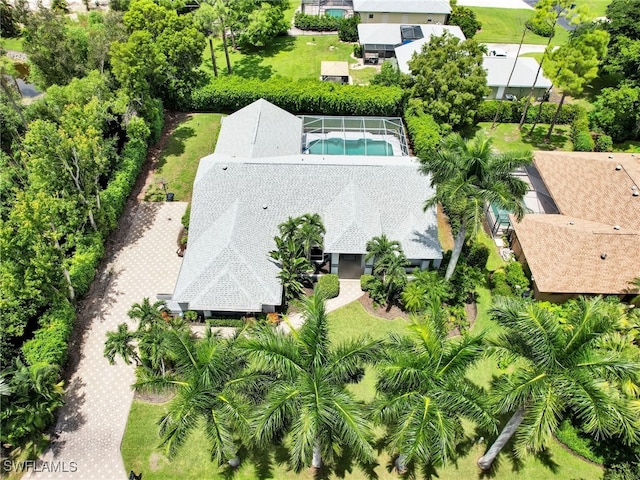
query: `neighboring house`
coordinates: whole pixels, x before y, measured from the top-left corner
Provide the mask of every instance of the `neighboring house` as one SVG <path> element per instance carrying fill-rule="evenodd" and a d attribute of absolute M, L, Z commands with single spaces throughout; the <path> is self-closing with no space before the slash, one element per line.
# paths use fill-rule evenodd
<path fill-rule="evenodd" d="M 545 188 L 544 196 L 553 201 L 557 214 L 527 214 L 520 223 L 512 217 L 513 230 L 512 247 L 518 259 L 529 267 L 532 275 L 535 298 L 560 302 L 581 294 L 623 295 L 627 293 L 632 279 L 640 275 L 640 155 L 617 153 L 535 152 L 534 165 Z"/>
<path fill-rule="evenodd" d="M 360 15 L 361 23 L 384 23 L 407 24 L 446 24 L 451 13 L 451 8 L 448 0 L 353 0 L 353 7 L 355 12 Z"/>
<path fill-rule="evenodd" d="M 321 61 L 321 75 L 320 77 L 321 81 L 325 81 L 343 84 L 350 84 L 349 67 L 348 61 Z"/>
<path fill-rule="evenodd" d="M 311 15 L 327 15 L 340 18 L 352 17 L 354 13 L 353 0 L 301 0 L 301 7 L 300 11 L 304 14 Z"/>
<path fill-rule="evenodd" d="M 548 89 L 552 86 L 552 82 L 544 76 L 542 70 L 538 75 L 539 64 L 534 58 L 522 57 L 488 56 L 483 58 L 483 66 L 487 72 L 487 84 L 492 89 L 488 99 L 504 99 L 506 95 L 512 95 L 518 98 L 528 96 L 535 81 L 535 86 L 533 92 L 533 98 L 542 97 Z"/>
<path fill-rule="evenodd" d="M 487 85 L 492 89 L 487 99 L 504 99 L 506 95 L 512 95 L 518 98 L 528 95 L 535 81 L 535 87 L 533 93 L 534 98 L 543 97 L 544 93 L 552 86 L 552 82 L 544 76 L 542 72 L 537 76 L 539 64 L 534 58 L 522 57 L 509 57 L 493 55 L 483 57 L 483 66 L 487 73 Z M 399 71 L 410 74 L 409 62 L 414 56 L 422 51 L 423 46 L 431 41 L 429 37 L 413 42 L 397 46 L 395 50 Z M 464 36 L 456 35 L 463 40 Z"/>
<path fill-rule="evenodd" d="M 194 184 L 191 209 L 188 245 L 173 295 L 160 295 L 174 312 L 196 310 L 207 315 L 213 312 L 249 312 L 272 311 L 281 304 L 282 294 L 278 264 L 267 255 L 275 248 L 274 236 L 278 235 L 278 225 L 291 217 L 309 213 L 319 213 L 326 229 L 323 258 L 329 270 L 344 278 L 356 278 L 373 268 L 364 260 L 367 240 L 384 233 L 390 238 L 399 240 L 412 265 L 423 268 L 438 267 L 443 254 L 438 240 L 435 208 L 423 210 L 424 200 L 434 194 L 429 177 L 419 174 L 417 159 L 408 156 L 405 135 L 401 120 L 396 118 L 295 116 L 263 100 L 259 100 L 223 119 L 221 130 L 214 154 L 201 159 Z"/>
<path fill-rule="evenodd" d="M 428 42 L 432 36 L 440 36 L 447 32 L 463 40 L 466 38 L 458 26 L 436 25 L 417 25 L 385 23 L 359 23 L 358 28 L 359 42 L 362 48 L 365 63 L 377 63 L 396 56 L 396 48 L 402 45 Z"/>

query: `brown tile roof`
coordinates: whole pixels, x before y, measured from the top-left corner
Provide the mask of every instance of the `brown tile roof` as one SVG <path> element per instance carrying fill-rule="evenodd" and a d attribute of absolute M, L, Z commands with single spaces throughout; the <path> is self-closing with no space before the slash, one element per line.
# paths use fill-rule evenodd
<path fill-rule="evenodd" d="M 539 291 L 543 292 L 611 294 L 624 293 L 631 279 L 640 275 L 640 195 L 634 198 L 632 186 L 640 189 L 640 155 L 622 154 L 563 152 L 535 152 L 534 163 L 559 209 L 561 215 L 528 215 L 519 223 L 512 219 L 513 226 Z"/>

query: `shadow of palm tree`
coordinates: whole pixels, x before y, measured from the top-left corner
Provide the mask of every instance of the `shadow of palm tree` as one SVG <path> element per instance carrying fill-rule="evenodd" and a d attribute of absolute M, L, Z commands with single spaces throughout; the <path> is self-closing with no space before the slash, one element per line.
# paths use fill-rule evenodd
<path fill-rule="evenodd" d="M 522 141 L 533 146 L 535 148 L 539 150 L 553 150 L 560 149 L 564 146 L 568 139 L 566 126 L 556 126 L 549 142 L 546 142 L 545 138 L 548 130 L 548 126 L 536 126 L 532 133 L 529 128 L 526 130 L 526 134 L 522 136 Z M 523 128 L 523 134 L 525 131 Z"/>
<path fill-rule="evenodd" d="M 173 132 L 166 145 L 158 161 L 156 169 L 161 169 L 166 163 L 167 156 L 172 155 L 179 156 L 185 152 L 185 141 L 195 135 L 195 130 L 188 126 L 182 125 Z M 188 121 L 193 117 L 189 114 L 185 120 Z"/>

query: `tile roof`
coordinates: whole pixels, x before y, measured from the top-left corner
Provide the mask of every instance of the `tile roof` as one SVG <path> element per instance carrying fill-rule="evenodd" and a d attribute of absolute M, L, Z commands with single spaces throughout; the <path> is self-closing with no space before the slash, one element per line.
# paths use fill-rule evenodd
<path fill-rule="evenodd" d="M 451 14 L 451 8 L 448 0 L 353 0 L 354 12 L 377 12 L 400 13 L 421 13 L 444 14 Z"/>
<path fill-rule="evenodd" d="M 558 215 L 526 215 L 519 224 L 512 217 L 512 224 L 538 288 L 540 292 L 569 293 L 612 294 L 624 293 L 632 279 L 640 275 L 640 196 L 634 197 L 632 187 L 640 187 L 640 158 L 627 154 L 563 152 L 535 152 L 534 163 L 560 212 Z"/>

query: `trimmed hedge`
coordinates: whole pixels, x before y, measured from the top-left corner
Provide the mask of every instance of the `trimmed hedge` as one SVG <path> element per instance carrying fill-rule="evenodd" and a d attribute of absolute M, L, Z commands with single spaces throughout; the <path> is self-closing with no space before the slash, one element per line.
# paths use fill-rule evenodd
<path fill-rule="evenodd" d="M 310 15 L 299 12 L 295 14 L 294 21 L 294 26 L 300 30 L 319 31 L 338 31 L 343 23 L 343 19 L 338 17 L 334 17 L 327 15 Z"/>
<path fill-rule="evenodd" d="M 603 135 L 598 135 L 595 141 L 595 151 L 600 152 L 611 152 L 613 149 L 613 144 L 612 137 L 608 135 L 602 134 Z"/>
<path fill-rule="evenodd" d="M 431 115 L 416 111 L 416 109 L 408 108 L 405 113 L 404 119 L 407 128 L 407 132 L 413 146 L 414 155 L 421 159 L 427 159 L 433 154 L 436 148 L 440 143 L 442 137 L 439 125 L 435 121 Z"/>
<path fill-rule="evenodd" d="M 244 320 L 240 318 L 211 318 L 206 320 L 207 324 L 212 327 L 223 327 L 242 328 L 244 325 Z"/>
<path fill-rule="evenodd" d="M 75 310 L 72 304 L 66 298 L 62 298 L 41 317 L 39 321 L 41 328 L 36 331 L 33 337 L 22 345 L 22 353 L 27 364 L 32 365 L 42 362 L 52 365 L 62 365 L 66 362 L 68 350 L 68 342 L 72 331 L 76 316 Z"/>
<path fill-rule="evenodd" d="M 191 109 L 199 111 L 234 112 L 262 98 L 292 113 L 299 114 L 343 115 L 384 116 L 401 116 L 406 95 L 404 90 L 397 87 L 340 85 L 329 82 L 320 82 L 312 80 L 293 81 L 279 77 L 266 80 L 254 79 L 246 79 L 232 76 L 213 78 L 209 84 L 193 92 L 191 100 Z"/>
<path fill-rule="evenodd" d="M 96 268 L 104 253 L 104 246 L 102 237 L 98 234 L 85 238 L 82 243 L 76 249 L 75 253 L 71 259 L 69 271 L 72 284 L 75 290 L 76 296 L 83 296 L 88 290 L 95 276 Z"/>
<path fill-rule="evenodd" d="M 497 100 L 487 100 L 481 103 L 476 114 L 476 120 L 479 122 L 492 122 L 498 109 L 500 110 L 498 118 L 498 122 L 505 123 L 519 123 L 524 109 L 524 99 L 516 102 Z M 527 111 L 526 123 L 533 123 L 538 115 L 538 111 L 542 108 L 542 112 L 538 123 L 551 123 L 558 105 L 546 102 L 538 105 L 531 105 Z M 557 124 L 564 125 L 572 123 L 584 110 L 580 105 L 572 104 L 564 104 L 558 116 Z"/>
<path fill-rule="evenodd" d="M 580 432 L 568 420 L 564 420 L 554 434 L 558 440 L 573 452 L 591 461 L 600 465 L 604 464 L 604 458 L 592 451 L 590 439 L 580 435 Z"/>
<path fill-rule="evenodd" d="M 320 277 L 315 287 L 315 291 L 325 299 L 336 298 L 339 294 L 340 290 L 340 286 L 339 279 L 337 274 L 328 274 Z"/>
<path fill-rule="evenodd" d="M 366 293 L 370 289 L 372 284 L 376 281 L 376 277 L 372 275 L 368 274 L 365 274 L 360 277 L 360 282 L 361 290 L 365 291 Z"/>
<path fill-rule="evenodd" d="M 590 152 L 594 150 L 595 144 L 591 135 L 589 125 L 589 120 L 586 111 L 582 110 L 576 117 L 572 123 L 571 128 L 571 136 L 573 144 L 573 151 Z"/>

